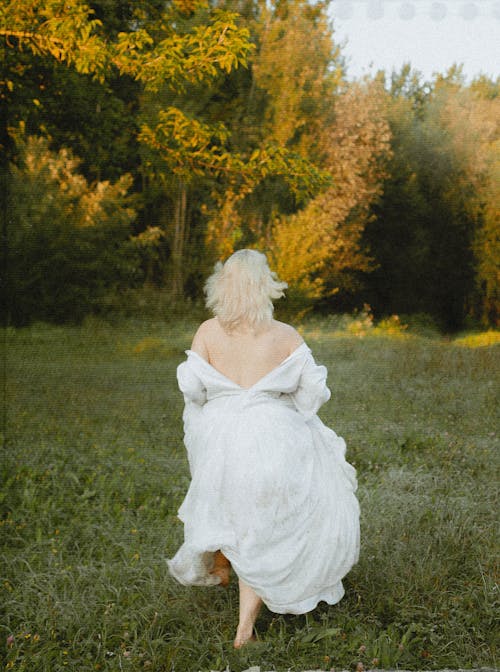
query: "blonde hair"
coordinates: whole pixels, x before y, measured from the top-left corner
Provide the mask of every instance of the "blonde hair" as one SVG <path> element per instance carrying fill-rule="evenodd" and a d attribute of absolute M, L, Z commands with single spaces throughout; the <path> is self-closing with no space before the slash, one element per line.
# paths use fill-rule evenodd
<path fill-rule="evenodd" d="M 206 304 L 218 318 L 224 329 L 230 331 L 244 324 L 255 330 L 271 321 L 273 313 L 273 299 L 277 299 L 283 296 L 287 283 L 279 281 L 275 273 L 270 270 L 265 255 L 255 250 L 245 249 L 236 252 L 227 259 L 223 265 L 220 261 L 216 264 L 214 272 L 205 283 Z"/>

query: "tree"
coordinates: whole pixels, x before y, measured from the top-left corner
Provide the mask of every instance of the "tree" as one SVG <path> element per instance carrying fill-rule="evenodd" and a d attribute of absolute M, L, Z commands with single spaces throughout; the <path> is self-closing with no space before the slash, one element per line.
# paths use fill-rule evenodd
<path fill-rule="evenodd" d="M 83 75 L 54 60 L 5 49 L 4 69 L 8 71 L 12 90 L 5 87 L 2 92 L 7 128 L 16 128 L 23 122 L 28 135 L 43 135 L 50 139 L 53 149 L 70 148 L 82 161 L 80 169 L 91 180 L 116 179 L 124 172 L 133 172 L 137 169 L 138 157 L 137 124 L 136 116 L 140 86 L 125 76 L 101 83 L 88 75 Z M 14 159 L 15 146 L 11 143 L 7 153 Z"/>
<path fill-rule="evenodd" d="M 243 155 L 249 156 L 257 169 L 258 179 L 232 181 L 216 185 L 214 206 L 207 228 L 207 245 L 215 256 L 227 256 L 239 245 L 270 244 L 270 231 L 277 215 L 294 213 L 327 182 L 311 171 L 301 188 L 297 188 L 297 179 L 309 163 L 320 168 L 320 153 L 318 130 L 326 121 L 341 74 L 337 61 L 338 51 L 333 42 L 324 2 L 310 3 L 303 0 L 284 0 L 267 3 L 260 1 L 240 3 L 257 47 L 250 60 L 250 70 L 232 73 L 218 90 L 216 101 L 210 105 L 210 112 L 216 115 L 223 111 L 231 132 L 231 143 Z M 271 166 L 278 156 L 280 160 L 276 170 Z M 294 160 L 283 163 L 286 156 Z M 296 44 L 302 44 L 298 52 Z"/>
<path fill-rule="evenodd" d="M 500 174 L 500 99 L 493 93 L 495 85 L 486 86 L 487 82 L 483 79 L 478 82 L 451 92 L 445 88 L 439 93 L 443 100 L 442 111 L 442 122 L 449 132 L 457 161 L 461 164 L 462 170 L 454 190 L 453 199 L 455 204 L 463 202 L 462 206 L 471 224 L 471 243 L 475 281 L 467 299 L 468 311 L 487 324 L 498 324 L 500 317 L 500 217 L 498 207 L 500 192 L 499 180 Z"/>
<path fill-rule="evenodd" d="M 141 6 L 133 11 L 131 24 L 135 22 L 136 28 L 110 35 L 103 34 L 101 21 L 93 16 L 95 11 L 79 0 L 64 2 L 57 0 L 33 0 L 29 2 L 9 2 L 0 8 L 0 34 L 4 37 L 7 46 L 21 51 L 26 49 L 38 56 L 49 56 L 60 62 L 71 66 L 80 74 L 90 74 L 101 82 L 115 73 L 134 78 L 148 91 L 157 91 L 167 83 L 172 90 L 182 91 L 188 85 L 209 84 L 217 78 L 221 71 L 228 72 L 244 63 L 253 46 L 248 39 L 248 31 L 237 26 L 235 13 L 209 7 L 209 3 L 201 0 L 176 0 L 167 4 L 161 13 L 145 12 Z M 154 128 L 163 137 L 154 141 L 150 128 L 143 129 L 142 137 L 154 146 L 161 145 L 166 130 L 172 130 L 169 120 L 175 119 L 177 124 L 189 125 L 191 121 L 181 109 L 172 107 L 164 111 Z M 179 154 L 177 164 L 182 164 L 184 158 L 192 149 L 191 138 L 179 134 L 174 138 Z M 185 191 L 181 181 L 176 211 L 176 231 L 181 229 L 185 214 Z M 175 264 L 179 272 L 182 259 L 182 244 L 174 248 Z M 192 152 L 191 161 L 199 168 L 196 152 Z M 7 89 L 13 88 L 12 79 L 7 79 Z M 173 287 L 179 294 L 180 286 Z"/>
<path fill-rule="evenodd" d="M 161 91 L 162 107 L 153 125 L 149 120 L 142 126 L 141 140 L 160 156 L 166 171 L 151 161 L 166 187 L 169 197 L 174 225 L 171 239 L 173 291 L 178 296 L 183 283 L 184 257 L 190 230 L 189 220 L 193 215 L 190 194 L 202 183 L 208 188 L 203 210 L 208 216 L 205 243 L 209 257 L 227 256 L 240 244 L 255 234 L 252 205 L 267 190 L 268 184 L 279 184 L 281 192 L 285 192 L 297 203 L 303 202 L 326 183 L 325 176 L 311 164 L 309 156 L 291 143 L 287 147 L 264 127 L 265 94 L 259 87 L 255 73 L 261 60 L 261 48 L 251 58 L 251 68 L 248 73 L 234 72 L 222 78 L 212 90 L 187 89 L 184 98 Z M 266 11 L 251 13 L 249 3 L 240 3 L 247 16 L 253 17 L 248 22 L 259 44 Z M 164 174 L 175 176 L 173 180 L 165 180 Z M 296 3 L 304 9 L 309 6 L 304 2 Z M 185 111 L 181 117 L 177 112 L 180 106 Z M 332 58 L 328 55 L 325 62 L 330 63 Z"/>
<path fill-rule="evenodd" d="M 131 185 L 131 175 L 124 175 L 114 183 L 105 181 L 90 185 L 78 171 L 78 160 L 67 150 L 51 152 L 45 139 L 25 136 L 18 132 L 16 140 L 18 157 L 17 165 L 11 164 L 8 188 L 8 210 L 9 224 L 6 241 L 9 249 L 5 290 L 9 319 L 16 324 L 24 324 L 34 319 L 60 321 L 79 319 L 94 306 L 99 298 L 112 289 L 131 282 L 138 273 L 137 260 L 129 241 L 135 213 L 127 193 Z"/>
<path fill-rule="evenodd" d="M 310 4 L 304 0 L 288 0 L 263 7 L 259 22 L 258 36 L 259 50 L 253 61 L 254 84 L 267 94 L 268 99 L 265 112 L 263 128 L 266 136 L 277 144 L 296 148 L 304 154 L 311 156 L 313 146 L 318 154 L 321 150 L 318 135 L 330 110 L 332 98 L 341 82 L 342 70 L 338 62 L 339 48 L 333 42 L 325 3 Z"/>
<path fill-rule="evenodd" d="M 371 269 L 371 260 L 362 244 L 362 234 L 370 216 L 370 207 L 381 194 L 386 162 L 389 155 L 390 135 L 385 108 L 385 93 L 379 82 L 366 82 L 349 84 L 335 102 L 333 121 L 319 133 L 319 141 L 324 153 L 323 166 L 332 175 L 333 185 L 309 202 L 305 208 L 293 216 L 279 218 L 273 227 L 270 244 L 278 274 L 293 286 L 304 298 L 315 299 L 342 292 L 344 296 L 355 288 L 357 274 Z"/>
<path fill-rule="evenodd" d="M 182 291 L 182 268 L 185 242 L 187 238 L 187 192 L 189 185 L 194 178 L 208 175 L 223 182 L 224 186 L 223 195 L 216 200 L 220 207 L 217 217 L 217 238 L 209 239 L 209 243 L 215 244 L 217 254 L 232 252 L 228 227 L 220 234 L 225 221 L 225 208 L 229 211 L 231 218 L 230 229 L 234 231 L 235 204 L 252 192 L 265 177 L 271 174 L 282 178 L 299 199 L 315 193 L 325 182 L 326 176 L 303 158 L 277 146 L 270 146 L 255 150 L 247 157 L 231 150 L 227 147 L 229 135 L 225 126 L 205 125 L 194 119 L 188 120 L 185 114 L 179 114 L 174 107 L 159 113 L 159 122 L 154 129 L 144 124 L 140 136 L 144 143 L 156 150 L 176 179 L 178 193 L 175 198 L 175 227 L 172 252 L 173 278 L 172 294 L 179 297 Z"/>
<path fill-rule="evenodd" d="M 400 82 L 392 91 L 388 111 L 392 134 L 393 154 L 381 201 L 374 206 L 375 218 L 366 229 L 365 238 L 379 266 L 367 279 L 370 303 L 376 309 L 386 312 L 428 312 L 450 330 L 460 327 L 467 313 L 493 312 L 492 303 L 497 305 L 497 273 L 494 258 L 497 253 L 498 237 L 495 242 L 494 190 L 495 159 L 498 155 L 498 103 L 492 97 L 477 98 L 477 85 L 468 91 L 459 68 L 452 68 L 447 74 L 437 76 L 431 87 L 419 85 L 410 71 L 402 73 L 409 83 L 401 85 L 401 78 L 393 76 L 392 83 Z M 489 296 L 487 309 L 483 298 Z"/>
<path fill-rule="evenodd" d="M 164 236 L 170 240 L 173 283 L 171 289 L 174 298 L 181 297 L 184 279 L 184 257 L 189 225 L 189 193 L 196 181 L 204 180 L 213 184 L 212 199 L 217 205 L 241 200 L 271 175 L 284 181 L 299 200 L 325 182 L 324 177 L 302 157 L 273 144 L 235 150 L 229 130 L 222 121 L 215 123 L 198 109 L 193 115 L 191 102 L 202 90 L 214 85 L 241 65 L 245 65 L 254 47 L 249 38 L 249 29 L 240 25 L 236 14 L 206 0 L 172 0 L 161 7 L 150 1 L 138 7 L 124 3 L 129 25 L 126 31 L 106 1 L 95 2 L 95 11 L 80 0 L 32 0 L 26 3 L 8 2 L 0 11 L 0 32 L 9 47 L 28 50 L 38 56 L 49 56 L 74 68 L 76 72 L 106 82 L 117 75 L 139 81 L 146 97 L 153 93 L 164 101 L 155 111 L 155 116 L 143 119 L 138 139 L 155 155 L 142 172 L 167 187 L 162 193 L 171 204 L 172 236 Z M 102 17 L 110 17 L 112 27 L 105 30 L 97 11 Z"/>

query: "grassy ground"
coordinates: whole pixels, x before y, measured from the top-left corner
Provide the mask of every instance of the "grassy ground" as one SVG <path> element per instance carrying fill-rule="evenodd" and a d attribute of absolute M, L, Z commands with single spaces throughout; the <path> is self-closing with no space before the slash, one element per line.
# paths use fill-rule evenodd
<path fill-rule="evenodd" d="M 348 441 L 348 459 L 358 470 L 362 523 L 361 560 L 345 580 L 346 596 L 335 608 L 323 605 L 307 616 L 278 616 L 264 610 L 258 622 L 260 642 L 244 651 L 232 651 L 232 641 L 237 619 L 237 593 L 234 581 L 229 590 L 181 587 L 168 574 L 165 561 L 181 544 L 183 529 L 175 515 L 189 484 L 188 469 L 182 442 L 182 401 L 176 387 L 175 370 L 192 335 L 194 324 L 128 323 L 113 327 L 93 321 L 80 328 L 39 326 L 7 333 L 7 429 L 2 463 L 2 523 L 0 649 L 5 669 L 30 672 L 147 670 L 161 672 L 229 669 L 236 672 L 257 664 L 263 669 L 292 670 L 364 667 L 423 669 L 496 665 L 494 620 L 498 607 L 494 578 L 496 508 L 495 474 L 498 467 L 498 347 L 495 336 L 454 342 L 408 335 L 392 322 L 377 329 L 360 321 L 324 321 L 302 329 L 318 360 L 328 366 L 333 397 L 320 416 Z"/>

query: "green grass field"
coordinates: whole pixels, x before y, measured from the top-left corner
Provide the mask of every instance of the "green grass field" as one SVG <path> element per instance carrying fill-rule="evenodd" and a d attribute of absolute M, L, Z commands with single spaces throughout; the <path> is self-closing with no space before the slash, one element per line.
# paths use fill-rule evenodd
<path fill-rule="evenodd" d="M 306 324 L 302 330 L 318 361 L 328 366 L 332 399 L 320 412 L 322 419 L 347 441 L 349 461 L 357 468 L 362 516 L 361 560 L 345 580 L 346 596 L 337 607 L 322 606 L 306 616 L 278 616 L 264 610 L 258 622 L 259 643 L 239 652 L 231 648 L 237 620 L 237 588 L 183 588 L 169 576 L 165 561 L 180 545 L 184 530 L 175 515 L 190 482 L 182 438 L 182 402 L 174 374 L 196 326 L 189 321 L 170 324 L 129 322 L 113 326 L 93 320 L 80 327 L 35 326 L 6 332 L 7 362 L 7 418 L 2 467 L 1 644 L 4 669 L 29 672 L 88 671 L 148 671 L 244 670 L 255 664 L 263 670 L 347 669 L 362 663 L 367 668 L 432 669 L 496 665 L 495 618 L 499 614 L 495 571 L 497 511 L 499 348 L 496 335 L 451 341 L 408 334 L 393 324 L 365 330 L 361 323 L 327 320 Z"/>

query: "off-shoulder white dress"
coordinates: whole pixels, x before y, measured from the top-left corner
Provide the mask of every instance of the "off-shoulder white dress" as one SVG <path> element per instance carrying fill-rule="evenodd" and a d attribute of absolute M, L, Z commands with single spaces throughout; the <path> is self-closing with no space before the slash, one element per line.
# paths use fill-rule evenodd
<path fill-rule="evenodd" d="M 359 506 L 356 497 L 356 471 L 345 459 L 345 442 L 321 422 L 316 413 L 331 395 L 326 383 L 326 368 L 316 364 L 308 346 L 304 343 L 277 367 L 248 389 L 243 388 L 219 372 L 194 351 L 186 350 L 187 360 L 178 367 L 177 378 L 185 400 L 184 430 L 192 481 L 178 514 L 184 525 L 185 541 L 168 565 L 172 575 L 184 585 L 213 585 L 220 580 L 210 573 L 214 552 L 220 549 L 231 562 L 237 575 L 259 595 L 273 612 L 301 614 L 310 611 L 322 600 L 334 605 L 342 598 L 344 591 L 341 580 L 357 561 L 359 552 Z"/>

